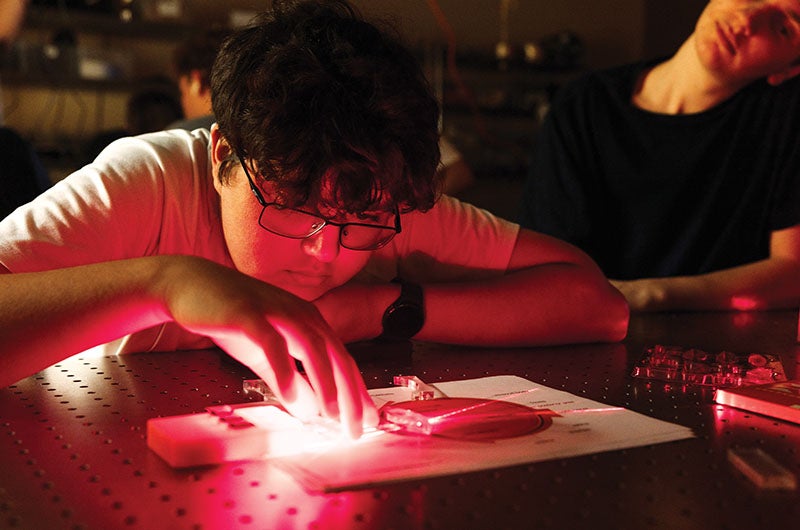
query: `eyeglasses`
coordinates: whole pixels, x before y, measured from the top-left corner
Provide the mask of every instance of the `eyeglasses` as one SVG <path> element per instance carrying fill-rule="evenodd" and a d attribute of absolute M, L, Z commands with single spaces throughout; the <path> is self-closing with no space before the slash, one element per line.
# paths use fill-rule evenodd
<path fill-rule="evenodd" d="M 267 202 L 259 189 L 255 184 L 242 156 L 238 156 L 240 163 L 247 177 L 251 189 L 257 200 L 263 207 L 259 217 L 259 225 L 266 230 L 277 235 L 294 239 L 305 239 L 321 231 L 325 226 L 330 225 L 339 227 L 339 243 L 343 248 L 362 251 L 379 249 L 387 244 L 401 229 L 399 210 L 395 207 L 394 226 L 354 222 L 338 223 L 317 214 L 295 208 L 285 207 L 275 202 Z"/>

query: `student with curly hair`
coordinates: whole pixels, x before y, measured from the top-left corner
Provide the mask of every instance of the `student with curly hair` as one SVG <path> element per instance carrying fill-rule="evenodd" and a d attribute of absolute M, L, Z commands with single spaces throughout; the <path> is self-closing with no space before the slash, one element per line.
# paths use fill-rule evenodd
<path fill-rule="evenodd" d="M 439 162 L 436 102 L 413 55 L 386 32 L 363 20 L 347 3 L 327 0 L 323 2 L 277 3 L 252 26 L 238 31 L 224 42 L 210 79 L 217 122 L 210 130 L 168 131 L 116 141 L 94 161 L 0 223 L 0 271 L 0 312 L 2 381 L 7 384 L 84 349 L 105 343 L 115 352 L 220 347 L 265 379 L 291 413 L 303 417 L 318 414 L 340 419 L 351 436 L 378 420 L 357 366 L 343 343 L 379 337 L 463 344 L 508 346 L 620 340 L 626 333 L 628 312 L 624 300 L 586 255 L 563 242 L 529 231 L 438 193 L 435 171 Z M 307 378 L 295 366 L 300 360 Z"/>

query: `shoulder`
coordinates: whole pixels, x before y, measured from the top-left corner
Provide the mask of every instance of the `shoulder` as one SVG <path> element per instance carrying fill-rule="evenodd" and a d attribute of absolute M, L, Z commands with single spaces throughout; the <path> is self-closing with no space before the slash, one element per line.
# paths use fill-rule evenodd
<path fill-rule="evenodd" d="M 189 131 L 192 131 L 199 128 L 210 129 L 212 124 L 216 121 L 214 115 L 208 115 L 200 117 L 175 121 L 166 128 L 169 129 L 181 129 Z"/>
<path fill-rule="evenodd" d="M 118 139 L 110 144 L 90 163 L 74 172 L 56 185 L 53 197 L 68 203 L 67 197 L 93 197 L 83 202 L 82 212 L 106 208 L 118 211 L 128 207 L 134 212 L 142 213 L 142 206 L 146 204 L 149 210 L 158 209 L 165 201 L 164 196 L 190 193 L 193 188 L 205 187 L 210 178 L 209 145 L 207 132 L 165 131 Z"/>
<path fill-rule="evenodd" d="M 429 211 L 423 212 L 415 211 L 403 216 L 403 229 L 408 237 L 417 242 L 424 241 L 433 241 L 438 245 L 447 246 L 451 244 L 460 245 L 479 241 L 494 242 L 514 240 L 520 227 L 516 224 L 496 216 L 488 211 L 444 194 Z"/>
<path fill-rule="evenodd" d="M 489 212 L 445 195 L 427 212 L 413 211 L 401 216 L 401 232 L 385 247 L 375 252 L 371 258 L 369 273 L 377 277 L 388 278 L 399 272 L 405 277 L 422 282 L 452 281 L 460 279 L 472 279 L 500 273 L 506 269 L 513 253 L 519 232 L 518 225 L 495 216 Z"/>
<path fill-rule="evenodd" d="M 752 84 L 748 89 L 753 96 L 761 99 L 765 99 L 773 101 L 780 105 L 791 105 L 796 106 L 800 105 L 800 76 L 797 76 L 776 86 L 770 85 L 763 81 Z"/>
<path fill-rule="evenodd" d="M 58 183 L 64 191 L 76 196 L 109 197 L 101 202 L 112 204 L 115 211 L 123 210 L 125 206 L 141 209 L 141 204 L 149 203 L 151 209 L 160 207 L 165 201 L 165 197 L 184 194 L 208 177 L 209 169 L 208 142 L 200 135 L 183 131 L 166 131 L 121 138 L 112 142 L 90 163 L 79 169 Z M 92 203 L 87 203 L 85 210 L 95 209 L 97 199 Z"/>
<path fill-rule="evenodd" d="M 193 173 L 206 173 L 209 166 L 209 133 L 204 130 L 189 131 L 177 130 L 170 130 L 119 139 L 113 142 L 99 154 L 95 160 L 86 167 L 110 177 L 117 175 L 128 178 L 142 178 L 143 174 L 158 176 L 167 174 L 174 178 L 178 175 Z"/>
<path fill-rule="evenodd" d="M 117 140 L 110 145 L 92 162 L 62 180 L 0 223 L 0 258 L 10 270 L 25 270 L 32 267 L 51 268 L 126 257 L 191 251 L 192 237 L 205 245 L 214 216 L 208 209 L 214 207 L 215 193 L 211 179 L 208 157 L 208 143 L 202 134 L 162 132 Z"/>
<path fill-rule="evenodd" d="M 785 139 L 795 134 L 796 124 L 800 114 L 800 78 L 796 77 L 776 86 L 770 85 L 764 79 L 754 82 L 738 92 L 735 96 L 719 106 L 719 112 L 728 116 L 733 120 L 752 124 L 753 128 L 761 130 L 763 135 L 771 131 L 775 134 L 777 139 L 784 143 Z"/>

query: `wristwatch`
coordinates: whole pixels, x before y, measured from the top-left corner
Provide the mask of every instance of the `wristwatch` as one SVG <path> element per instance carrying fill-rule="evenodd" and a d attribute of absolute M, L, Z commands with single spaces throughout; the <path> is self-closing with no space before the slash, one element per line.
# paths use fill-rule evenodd
<path fill-rule="evenodd" d="M 383 331 L 380 338 L 391 340 L 408 340 L 417 334 L 423 326 L 425 319 L 422 287 L 416 284 L 404 281 L 400 278 L 396 278 L 391 282 L 401 284 L 401 295 L 385 310 L 382 320 Z"/>

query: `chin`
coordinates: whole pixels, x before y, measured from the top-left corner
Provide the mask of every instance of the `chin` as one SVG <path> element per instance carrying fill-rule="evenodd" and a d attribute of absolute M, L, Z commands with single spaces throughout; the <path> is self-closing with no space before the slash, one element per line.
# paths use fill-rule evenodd
<path fill-rule="evenodd" d="M 281 288 L 302 299 L 308 301 L 312 301 L 318 298 L 324 294 L 329 290 L 327 287 L 317 286 L 287 285 L 280 285 Z"/>

